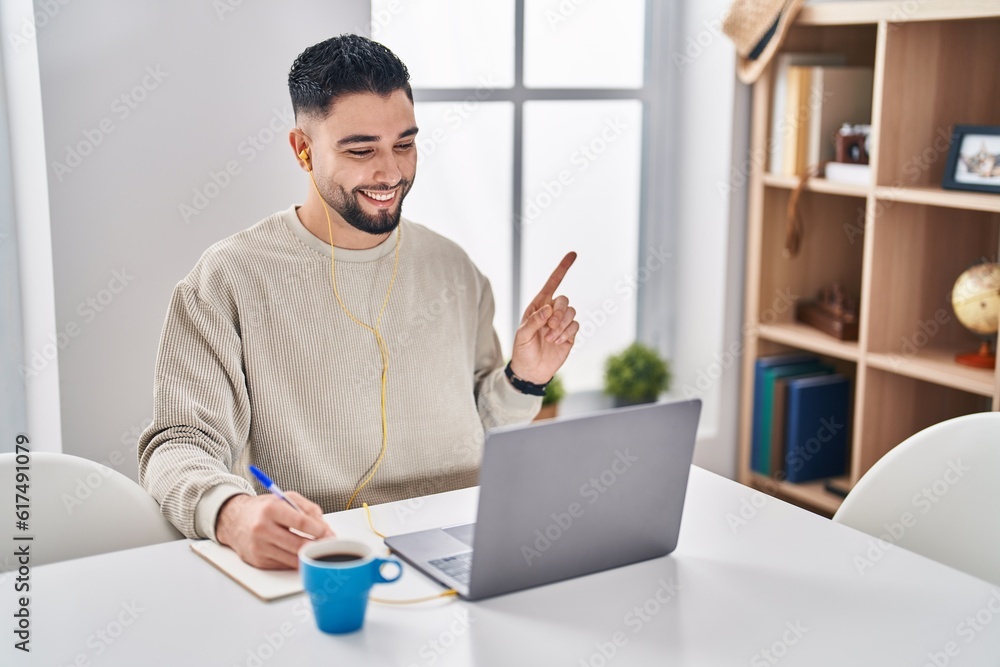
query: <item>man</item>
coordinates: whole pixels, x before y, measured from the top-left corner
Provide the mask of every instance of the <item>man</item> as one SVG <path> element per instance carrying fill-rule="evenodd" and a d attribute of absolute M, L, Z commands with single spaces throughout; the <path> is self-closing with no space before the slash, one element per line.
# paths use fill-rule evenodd
<path fill-rule="evenodd" d="M 515 337 L 510 364 L 506 369 L 493 325 L 494 305 L 490 284 L 458 246 L 422 226 L 401 218 L 401 204 L 413 183 L 416 167 L 416 125 L 407 69 L 387 48 L 360 36 L 345 35 L 307 48 L 291 66 L 289 85 L 297 125 L 289 134 L 292 151 L 310 181 L 306 203 L 277 213 L 210 248 L 174 292 L 163 329 L 156 368 L 153 424 L 141 435 L 138 452 L 140 481 L 160 504 L 164 515 L 188 537 L 207 537 L 232 547 L 245 561 L 262 568 L 297 567 L 297 551 L 307 538 L 331 534 L 322 513 L 474 485 L 485 428 L 529 420 L 539 411 L 542 390 L 567 357 L 579 327 L 567 298 L 554 292 L 576 255 L 569 253 L 527 309 Z M 247 464 L 259 466 L 302 509 L 301 513 L 248 479 Z"/>

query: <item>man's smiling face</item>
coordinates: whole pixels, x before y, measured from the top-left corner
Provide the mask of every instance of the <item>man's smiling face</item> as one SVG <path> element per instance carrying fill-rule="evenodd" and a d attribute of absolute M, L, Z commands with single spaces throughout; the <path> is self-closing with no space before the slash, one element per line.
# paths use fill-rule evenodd
<path fill-rule="evenodd" d="M 417 130 L 413 105 L 403 90 L 398 90 L 385 97 L 372 93 L 349 94 L 334 100 L 331 113 L 312 128 L 311 162 L 318 189 L 328 205 L 354 228 L 374 235 L 387 234 L 399 225 L 402 202 L 412 185 L 415 175 L 417 158 L 415 140 Z"/>

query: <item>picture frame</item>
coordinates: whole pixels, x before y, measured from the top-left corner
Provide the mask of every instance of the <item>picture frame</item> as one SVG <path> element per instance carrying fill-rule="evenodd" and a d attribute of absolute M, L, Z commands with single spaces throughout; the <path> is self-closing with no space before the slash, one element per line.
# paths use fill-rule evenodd
<path fill-rule="evenodd" d="M 1000 126 L 964 125 L 955 125 L 953 131 L 942 183 L 944 189 L 973 191 L 1000 194 Z"/>

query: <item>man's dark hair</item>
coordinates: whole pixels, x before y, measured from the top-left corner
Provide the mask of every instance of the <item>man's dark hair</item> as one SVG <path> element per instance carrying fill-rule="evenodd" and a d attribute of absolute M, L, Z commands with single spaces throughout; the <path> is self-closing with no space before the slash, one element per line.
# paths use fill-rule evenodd
<path fill-rule="evenodd" d="M 404 90 L 409 100 L 413 101 L 408 70 L 401 60 L 384 45 L 355 34 L 345 34 L 324 41 L 309 47 L 296 58 L 289 72 L 288 85 L 296 121 L 302 113 L 324 121 L 331 111 L 331 103 L 341 96 L 358 93 L 374 93 L 385 97 L 398 90 Z"/>

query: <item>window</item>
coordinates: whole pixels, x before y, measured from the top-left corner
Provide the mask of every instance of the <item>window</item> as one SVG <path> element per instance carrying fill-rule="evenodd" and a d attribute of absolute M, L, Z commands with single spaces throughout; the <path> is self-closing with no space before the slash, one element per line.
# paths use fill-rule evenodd
<path fill-rule="evenodd" d="M 410 68 L 419 128 L 417 185 L 407 199 L 404 215 L 458 242 L 491 281 L 497 305 L 495 323 L 505 354 L 509 354 L 521 313 L 565 253 L 574 249 L 580 254 L 559 292 L 570 296 L 581 325 L 575 348 L 560 374 L 570 392 L 602 388 L 604 359 L 637 339 L 643 281 L 637 278 L 648 206 L 641 205 L 650 180 L 646 170 L 651 94 L 647 71 L 650 4 L 647 0 L 498 0 L 475 2 L 432 0 L 372 0 L 372 38 L 390 47 Z"/>

